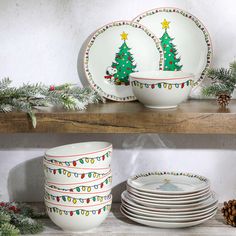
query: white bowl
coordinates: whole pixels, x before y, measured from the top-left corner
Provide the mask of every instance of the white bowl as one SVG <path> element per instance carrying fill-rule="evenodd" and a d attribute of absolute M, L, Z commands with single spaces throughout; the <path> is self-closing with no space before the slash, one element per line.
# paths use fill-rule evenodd
<path fill-rule="evenodd" d="M 109 190 L 111 188 L 112 182 L 112 173 L 110 173 L 110 174 L 94 181 L 83 183 L 79 182 L 69 183 L 61 183 L 55 182 L 45 181 L 45 186 L 58 191 L 62 193 L 68 193 L 87 194 L 92 194 Z"/>
<path fill-rule="evenodd" d="M 81 142 L 83 143 L 78 143 L 61 146 L 57 147 L 47 150 L 45 154 L 45 158 L 55 164 L 66 166 L 74 167 L 89 168 L 106 168 L 110 166 L 112 153 L 112 144 L 107 142 Z"/>
<path fill-rule="evenodd" d="M 136 98 L 147 107 L 152 108 L 164 109 L 169 108 L 174 108 L 181 103 L 187 100 L 192 88 L 194 78 L 193 74 L 176 71 L 149 71 L 147 72 L 138 72 L 130 74 L 130 80 L 133 92 Z"/>
<path fill-rule="evenodd" d="M 89 230 L 94 228 L 100 225 L 106 218 L 107 217 L 111 207 L 112 199 L 109 200 L 109 201 L 92 206 L 88 207 L 82 207 L 66 206 L 59 204 L 53 204 L 45 200 L 46 210 L 47 208 L 48 215 L 53 222 L 58 226 L 64 230 L 66 231 L 73 232 L 80 232 Z"/>
<path fill-rule="evenodd" d="M 45 199 L 49 202 L 54 203 L 58 203 L 69 206 L 90 206 L 96 204 L 105 202 L 111 199 L 111 188 L 106 191 L 100 192 L 94 192 L 91 194 L 81 193 L 83 194 L 77 193 L 67 193 L 69 192 L 64 193 L 46 186 L 45 187 Z"/>
<path fill-rule="evenodd" d="M 112 169 L 108 168 L 91 169 L 87 168 L 83 169 L 84 168 L 64 167 L 63 167 L 49 163 L 49 162 L 44 161 L 44 171 L 45 177 L 48 181 L 52 182 L 65 183 L 72 183 L 76 182 L 85 183 L 95 181 L 103 177 L 110 175 Z"/>

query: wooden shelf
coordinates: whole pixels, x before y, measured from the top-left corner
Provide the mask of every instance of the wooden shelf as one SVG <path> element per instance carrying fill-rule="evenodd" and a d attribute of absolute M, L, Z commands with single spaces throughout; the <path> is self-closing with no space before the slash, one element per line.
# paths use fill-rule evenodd
<path fill-rule="evenodd" d="M 120 204 L 113 204 L 112 211 L 102 225 L 97 228 L 85 233 L 77 234 L 75 235 L 89 235 L 102 236 L 107 235 L 118 236 L 129 236 L 134 235 L 145 236 L 149 235 L 162 236 L 170 236 L 174 235 L 181 236 L 198 236 L 202 235 L 213 236 L 235 236 L 236 232 L 235 228 L 224 224 L 222 215 L 219 210 L 218 213 L 214 218 L 200 225 L 194 227 L 179 229 L 166 229 L 154 228 L 140 225 L 130 220 L 125 217 L 120 213 L 119 208 Z M 63 231 L 55 225 L 48 219 L 42 219 L 45 226 L 43 231 L 40 235 L 46 236 L 47 235 L 68 236 L 73 234 Z"/>
<path fill-rule="evenodd" d="M 232 101 L 228 109 L 224 110 L 219 109 L 214 100 L 192 100 L 182 104 L 177 109 L 171 110 L 159 110 L 146 108 L 138 102 L 122 103 L 109 102 L 105 104 L 90 105 L 86 111 L 72 112 L 56 109 L 47 109 L 38 111 L 36 115 L 37 119 L 37 129 L 32 128 L 31 122 L 25 113 L 17 112 L 5 114 L 3 113 L 0 114 L 0 133 L 25 133 L 29 132 L 34 133 L 170 133 L 213 134 L 236 134 L 236 101 Z"/>

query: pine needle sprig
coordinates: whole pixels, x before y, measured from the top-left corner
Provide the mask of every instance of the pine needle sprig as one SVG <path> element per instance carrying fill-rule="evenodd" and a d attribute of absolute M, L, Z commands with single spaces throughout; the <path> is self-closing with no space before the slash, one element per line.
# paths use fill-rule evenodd
<path fill-rule="evenodd" d="M 234 63 L 231 63 L 229 69 L 222 68 L 218 69 L 209 69 L 207 73 L 207 77 L 211 79 L 212 82 L 210 86 L 203 88 L 203 95 L 208 96 L 218 96 L 221 94 L 226 94 L 230 96 L 233 92 L 236 86 L 236 62 L 232 62 Z"/>
<path fill-rule="evenodd" d="M 0 112 L 22 111 L 28 113 L 28 114 L 32 121 L 33 127 L 35 128 L 37 124 L 36 116 L 35 115 L 35 111 L 38 107 L 59 106 L 65 109 L 70 110 L 81 110 L 85 109 L 89 104 L 101 102 L 105 102 L 104 98 L 103 98 L 96 92 L 90 88 L 80 88 L 76 86 L 69 84 L 65 84 L 58 86 L 47 86 L 41 83 L 33 84 L 24 84 L 18 88 L 10 86 L 12 82 L 9 78 L 5 78 L 0 81 Z"/>

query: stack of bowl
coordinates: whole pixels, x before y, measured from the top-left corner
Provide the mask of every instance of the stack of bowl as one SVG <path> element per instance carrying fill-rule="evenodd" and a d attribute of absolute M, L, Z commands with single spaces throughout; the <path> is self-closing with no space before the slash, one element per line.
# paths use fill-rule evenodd
<path fill-rule="evenodd" d="M 45 203 L 48 214 L 51 220 L 62 229 L 66 231 L 83 231 L 91 229 L 101 224 L 107 216 L 110 210 L 112 201 L 111 189 L 112 175 L 110 166 L 112 150 L 112 144 L 105 142 L 83 142 L 85 143 L 80 143 L 61 146 L 50 149 L 45 153 L 44 162 L 45 184 Z"/>

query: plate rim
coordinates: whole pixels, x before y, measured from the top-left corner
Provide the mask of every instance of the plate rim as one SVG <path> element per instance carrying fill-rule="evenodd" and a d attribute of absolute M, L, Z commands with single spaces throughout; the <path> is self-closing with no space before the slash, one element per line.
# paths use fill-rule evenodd
<path fill-rule="evenodd" d="M 113 21 L 107 24 L 106 24 L 99 28 L 94 32 L 92 34 L 89 38 L 88 42 L 86 44 L 84 53 L 83 58 L 83 69 L 85 76 L 85 77 L 89 83 L 90 86 L 97 92 L 107 99 L 114 101 L 123 102 L 134 101 L 138 99 L 133 95 L 122 98 L 121 98 L 117 96 L 105 93 L 100 87 L 99 88 L 93 80 L 91 73 L 90 74 L 88 66 L 89 60 L 89 54 L 90 50 L 94 43 L 96 39 L 101 33 L 105 32 L 108 28 L 116 26 L 128 25 L 133 26 L 133 27 L 142 29 L 146 34 L 154 40 L 156 47 L 159 52 L 160 58 L 159 65 L 158 63 L 159 70 L 163 70 L 164 66 L 164 55 L 162 47 L 159 38 L 146 27 L 141 24 L 137 22 L 125 20 L 121 20 L 117 21 Z"/>
<path fill-rule="evenodd" d="M 187 18 L 192 20 L 199 29 L 203 32 L 208 51 L 207 54 L 207 62 L 206 66 L 202 72 L 200 78 L 196 81 L 195 81 L 193 86 L 195 88 L 201 84 L 206 77 L 206 73 L 209 68 L 210 68 L 212 64 L 214 51 L 213 50 L 213 45 L 211 37 L 209 32 L 201 20 L 199 20 L 196 16 L 192 14 L 187 11 L 180 8 L 174 7 L 156 7 L 158 8 L 153 8 L 149 10 L 145 11 L 134 18 L 131 20 L 134 22 L 140 23 L 140 19 L 141 20 L 147 16 L 163 12 L 173 12 L 178 13 Z M 206 41 L 209 40 L 208 42 Z"/>

